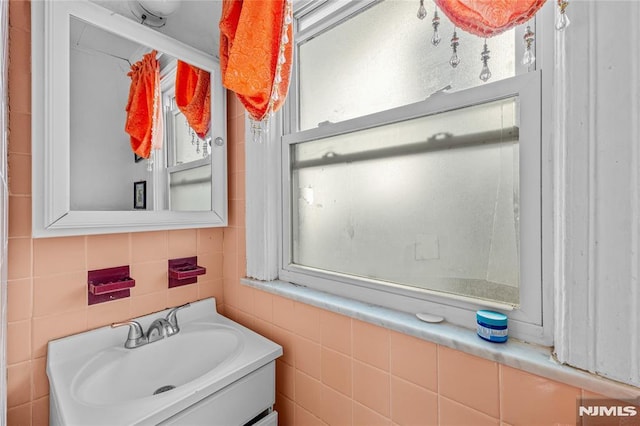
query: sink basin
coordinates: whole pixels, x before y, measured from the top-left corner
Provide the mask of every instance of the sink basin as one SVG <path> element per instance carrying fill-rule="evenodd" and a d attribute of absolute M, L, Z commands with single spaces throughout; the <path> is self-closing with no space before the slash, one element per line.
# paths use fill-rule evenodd
<path fill-rule="evenodd" d="M 87 404 L 108 405 L 152 397 L 163 392 L 169 392 L 198 378 L 232 360 L 239 354 L 242 348 L 241 335 L 231 327 L 213 324 L 203 324 L 193 330 L 183 331 L 174 336 L 133 349 L 126 349 L 122 347 L 112 347 L 100 352 L 83 366 L 73 380 L 71 391 L 74 398 Z"/>
<path fill-rule="evenodd" d="M 247 395 L 254 391 L 256 397 L 252 401 L 261 400 L 259 408 L 240 424 L 244 423 L 273 403 L 265 395 L 273 393 L 274 389 L 256 384 L 247 378 L 264 377 L 269 383 L 274 379 L 274 360 L 283 353 L 280 346 L 217 313 L 215 299 L 211 298 L 193 303 L 178 313 L 180 333 L 133 349 L 124 348 L 128 329 L 106 327 L 48 342 L 47 373 L 50 385 L 50 425 L 157 425 L 197 407 L 204 407 L 204 401 L 215 401 L 218 395 L 231 395 L 227 390 L 233 387 L 243 389 L 236 394 L 246 408 Z M 146 331 L 154 320 L 167 317 L 168 310 L 136 319 Z M 234 399 L 223 403 L 216 413 L 238 402 Z"/>

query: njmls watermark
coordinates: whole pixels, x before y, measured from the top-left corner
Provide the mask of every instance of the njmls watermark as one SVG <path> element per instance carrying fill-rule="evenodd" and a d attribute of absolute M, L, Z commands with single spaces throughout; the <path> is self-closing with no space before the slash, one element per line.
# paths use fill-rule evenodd
<path fill-rule="evenodd" d="M 595 399 L 591 398 L 581 398 L 577 400 L 576 415 L 576 425 L 581 426 L 640 426 L 640 399 L 636 400 Z"/>

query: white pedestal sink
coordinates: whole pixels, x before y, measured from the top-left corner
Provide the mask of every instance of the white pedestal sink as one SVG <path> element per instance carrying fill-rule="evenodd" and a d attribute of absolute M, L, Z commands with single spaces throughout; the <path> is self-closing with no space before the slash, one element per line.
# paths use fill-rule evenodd
<path fill-rule="evenodd" d="M 258 424 L 275 424 L 276 413 L 270 413 L 275 399 L 275 359 L 282 354 L 282 347 L 216 313 L 215 299 L 207 299 L 192 304 L 178 313 L 180 332 L 173 336 L 133 349 L 124 348 L 127 329 L 106 327 L 49 342 L 47 372 L 50 384 L 50 425 L 132 425 L 171 424 L 244 425 L 253 420 Z M 168 310 L 137 319 L 146 330 L 153 320 L 165 317 Z"/>

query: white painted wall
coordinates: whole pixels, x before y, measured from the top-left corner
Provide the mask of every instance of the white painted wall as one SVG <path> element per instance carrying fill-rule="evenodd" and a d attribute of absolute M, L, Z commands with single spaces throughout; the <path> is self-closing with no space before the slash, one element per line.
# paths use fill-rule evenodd
<path fill-rule="evenodd" d="M 560 97 L 555 119 L 561 120 L 566 113 L 566 120 L 561 122 L 555 140 L 558 156 L 557 196 L 556 245 L 556 352 L 560 361 L 624 382 L 640 386 L 640 360 L 638 347 L 640 340 L 640 294 L 638 278 L 640 259 L 640 151 L 639 147 L 640 99 L 640 52 L 638 23 L 640 19 L 640 4 L 635 1 L 574 1 L 568 9 L 572 23 L 566 32 L 565 70 L 559 74 L 564 77 L 565 98 Z"/>
<path fill-rule="evenodd" d="M 126 115 L 126 107 L 131 79 L 127 75 L 129 63 L 103 54 L 72 48 L 71 56 L 71 210 L 133 210 L 133 182 L 147 180 L 147 206 L 151 209 L 153 191 L 151 174 L 146 171 L 146 161 L 134 162 L 134 155 L 130 147 L 129 136 L 124 130 Z"/>

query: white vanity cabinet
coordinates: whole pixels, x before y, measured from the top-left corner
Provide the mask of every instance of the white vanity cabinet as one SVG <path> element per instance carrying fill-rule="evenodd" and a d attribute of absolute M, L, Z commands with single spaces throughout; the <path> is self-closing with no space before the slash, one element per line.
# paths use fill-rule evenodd
<path fill-rule="evenodd" d="M 266 426 L 277 425 L 277 412 L 271 410 L 275 400 L 275 360 L 268 364 L 251 373 L 223 389 L 195 404 L 181 412 L 160 423 L 160 425 L 174 425 L 178 426 L 191 425 L 211 426 L 216 425 L 224 426 L 239 425 Z"/>

